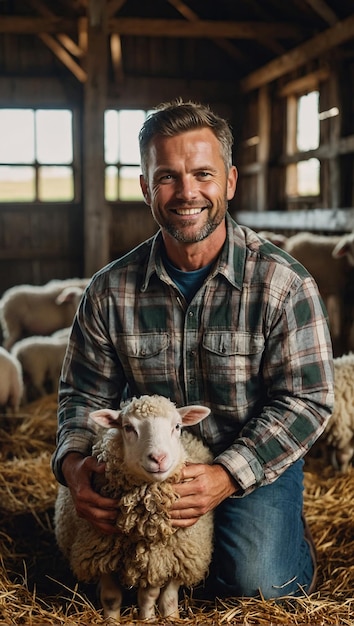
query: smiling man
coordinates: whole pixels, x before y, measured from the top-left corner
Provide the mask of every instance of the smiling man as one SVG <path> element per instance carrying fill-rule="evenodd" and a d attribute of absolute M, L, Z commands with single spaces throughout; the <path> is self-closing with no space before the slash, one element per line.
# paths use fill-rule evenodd
<path fill-rule="evenodd" d="M 315 553 L 303 514 L 303 457 L 322 432 L 333 407 L 333 371 L 331 342 L 324 309 L 314 279 L 294 259 L 250 230 L 235 223 L 228 213 L 228 202 L 236 191 L 237 171 L 232 162 L 232 133 L 229 125 L 206 106 L 191 102 L 178 101 L 159 106 L 146 120 L 139 135 L 142 167 L 141 188 L 146 202 L 160 228 L 158 234 L 97 273 L 86 290 L 75 320 L 62 373 L 59 398 L 58 443 L 52 466 L 58 480 L 69 486 L 79 514 L 102 531 L 114 535 L 118 502 L 100 496 L 92 490 L 92 476 L 105 470 L 90 456 L 95 433 L 88 414 L 94 409 L 119 407 L 122 398 L 156 393 L 170 398 L 176 405 L 205 404 L 212 413 L 192 430 L 210 446 L 214 457 L 213 465 L 187 464 L 176 490 L 179 497 L 170 512 L 174 527 L 188 527 L 209 510 L 215 511 L 215 545 L 211 570 L 203 592 L 207 597 L 248 596 L 279 597 L 313 592 L 316 575 Z"/>

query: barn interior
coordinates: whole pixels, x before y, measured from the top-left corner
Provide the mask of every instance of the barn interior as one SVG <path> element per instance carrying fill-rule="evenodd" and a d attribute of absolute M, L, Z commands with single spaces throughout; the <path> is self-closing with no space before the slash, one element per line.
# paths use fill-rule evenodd
<path fill-rule="evenodd" d="M 89 279 L 95 272 L 158 231 L 139 189 L 138 129 L 151 110 L 159 104 L 179 98 L 206 103 L 230 122 L 234 135 L 234 162 L 240 172 L 235 197 L 229 204 L 230 214 L 241 224 L 263 233 L 282 247 L 296 234 L 307 233 L 312 240 L 309 257 L 299 259 L 313 274 L 328 310 L 335 358 L 354 350 L 354 251 L 351 236 L 354 231 L 354 11 L 353 0 L 107 0 L 0 0 L 0 302 L 8 290 L 20 285 L 41 286 L 53 280 Z M 55 390 L 51 380 L 44 380 L 45 392 L 37 391 L 12 417 L 4 407 L 0 419 L 0 486 L 2 519 L 0 538 L 3 560 L 0 570 L 0 622 L 6 624 L 105 624 L 92 590 L 77 587 L 57 552 L 53 535 L 52 514 L 56 485 L 50 471 L 50 457 L 55 445 Z M 305 488 L 308 517 L 317 543 L 320 567 L 318 591 L 311 598 L 279 606 L 271 601 L 235 601 L 195 610 L 186 603 L 180 624 L 353 624 L 354 618 L 353 467 L 339 473 L 317 449 L 308 461 Z M 337 244 L 344 244 L 339 259 L 331 254 Z"/>

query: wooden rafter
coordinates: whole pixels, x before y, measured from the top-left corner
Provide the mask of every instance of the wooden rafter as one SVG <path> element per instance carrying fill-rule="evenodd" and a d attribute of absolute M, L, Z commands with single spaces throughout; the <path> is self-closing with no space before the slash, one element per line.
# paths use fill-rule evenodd
<path fill-rule="evenodd" d="M 340 20 L 335 13 L 330 7 L 326 1 L 322 0 L 306 0 L 307 4 L 309 4 L 314 11 L 325 21 L 331 26 L 333 26 Z"/>
<path fill-rule="evenodd" d="M 213 38 L 212 41 L 220 48 L 224 50 L 227 54 L 233 58 L 238 60 L 245 61 L 245 57 L 238 49 L 233 43 L 226 39 L 218 38 L 217 39 Z M 167 0 L 179 13 L 185 17 L 187 21 L 194 22 L 200 21 L 199 17 L 190 7 L 180 0 Z"/>
<path fill-rule="evenodd" d="M 155 37 L 207 38 L 254 39 L 259 37 L 294 38 L 304 37 L 310 34 L 308 28 L 298 26 L 288 22 L 270 23 L 245 21 L 241 22 L 227 21 L 210 21 L 201 20 L 193 22 L 182 20 L 125 18 L 110 18 L 108 22 L 108 32 L 113 32 L 124 35 Z M 77 20 L 57 17 L 32 17 L 2 16 L 0 22 L 0 33 L 35 34 L 42 32 L 51 34 L 76 31 Z"/>
<path fill-rule="evenodd" d="M 289 52 L 274 60 L 252 73 L 241 81 L 241 88 L 243 92 L 248 92 L 274 80 L 287 73 L 301 66 L 309 60 L 315 58 L 333 48 L 353 38 L 354 36 L 354 14 L 346 19 L 339 22 L 334 26 L 317 35 Z"/>
<path fill-rule="evenodd" d="M 57 38 L 64 48 L 72 55 L 80 59 L 84 54 L 83 50 L 80 47 L 74 40 L 64 33 L 58 33 Z M 39 15 L 46 17 L 56 18 L 55 13 L 48 8 L 41 0 L 27 0 L 28 4 L 37 11 Z"/>
<path fill-rule="evenodd" d="M 79 81 L 84 83 L 86 81 L 87 77 L 86 73 L 81 67 L 71 56 L 59 43 L 55 38 L 51 36 L 46 33 L 39 33 L 38 36 L 45 44 L 57 57 L 74 75 Z"/>

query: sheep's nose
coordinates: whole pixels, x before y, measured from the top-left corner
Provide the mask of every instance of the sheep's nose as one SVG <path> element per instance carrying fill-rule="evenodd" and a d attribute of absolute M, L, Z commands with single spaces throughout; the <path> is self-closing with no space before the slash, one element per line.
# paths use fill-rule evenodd
<path fill-rule="evenodd" d="M 166 454 L 164 453 L 150 453 L 149 455 L 149 459 L 154 462 L 160 465 L 166 457 Z"/>

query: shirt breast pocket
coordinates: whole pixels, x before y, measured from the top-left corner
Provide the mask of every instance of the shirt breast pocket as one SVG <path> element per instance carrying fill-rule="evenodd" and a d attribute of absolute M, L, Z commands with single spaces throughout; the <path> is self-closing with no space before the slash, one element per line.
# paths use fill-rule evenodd
<path fill-rule="evenodd" d="M 139 384 L 153 382 L 157 378 L 164 379 L 171 373 L 169 365 L 168 352 L 170 341 L 169 337 L 167 333 L 145 333 L 137 335 L 124 335 L 118 336 L 117 347 L 117 351 L 125 371 L 129 379 L 129 375 Z"/>
<path fill-rule="evenodd" d="M 264 348 L 264 336 L 258 333 L 252 333 L 232 331 L 206 331 L 203 337 L 203 367 L 210 385 L 210 400 L 212 404 L 217 405 L 219 410 L 237 406 L 239 410 L 247 405 L 250 398 L 255 393 L 259 378 L 259 371 Z"/>

